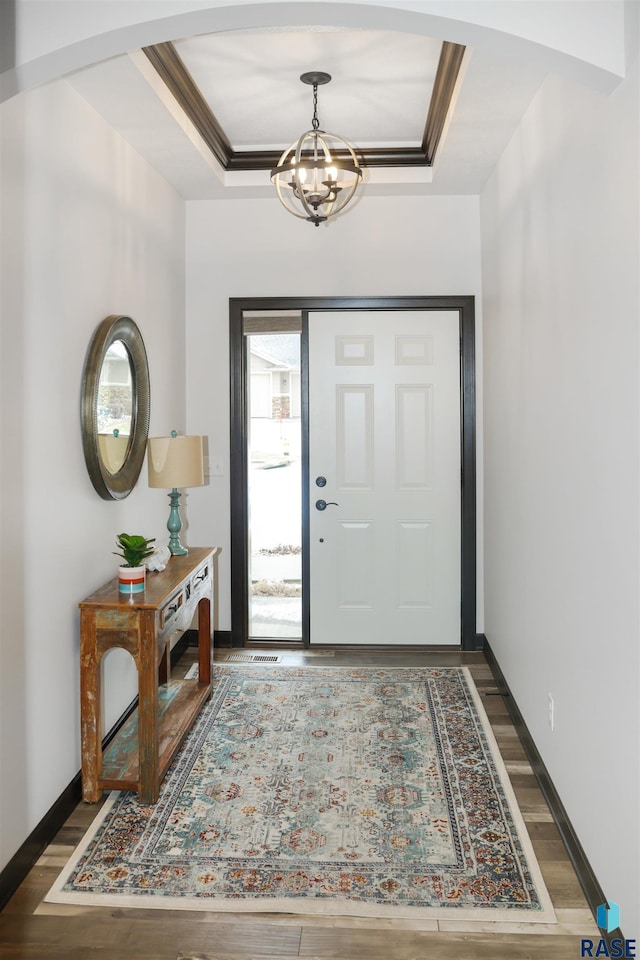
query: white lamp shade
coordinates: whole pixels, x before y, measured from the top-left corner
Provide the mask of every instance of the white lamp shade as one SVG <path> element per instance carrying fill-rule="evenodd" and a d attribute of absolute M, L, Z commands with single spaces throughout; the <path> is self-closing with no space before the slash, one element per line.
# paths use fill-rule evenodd
<path fill-rule="evenodd" d="M 203 437 L 198 435 L 193 436 L 159 437 L 148 439 L 148 487 L 166 489 L 190 487 L 204 485 Z"/>

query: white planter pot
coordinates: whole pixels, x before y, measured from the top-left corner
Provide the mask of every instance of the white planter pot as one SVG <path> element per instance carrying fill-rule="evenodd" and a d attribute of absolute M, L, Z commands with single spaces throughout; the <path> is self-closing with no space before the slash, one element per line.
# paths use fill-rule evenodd
<path fill-rule="evenodd" d="M 121 566 L 118 569 L 119 589 L 120 593 L 128 597 L 135 597 L 143 594 L 145 589 L 146 566 L 143 565 L 135 567 Z"/>

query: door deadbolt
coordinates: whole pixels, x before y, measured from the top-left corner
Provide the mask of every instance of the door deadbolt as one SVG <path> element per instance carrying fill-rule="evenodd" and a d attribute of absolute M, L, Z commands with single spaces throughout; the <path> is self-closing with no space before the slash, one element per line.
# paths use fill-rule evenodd
<path fill-rule="evenodd" d="M 315 482 L 318 487 L 322 487 L 326 486 L 327 481 L 325 477 L 323 476 L 318 476 L 315 481 Z"/>
<path fill-rule="evenodd" d="M 323 499 L 319 499 L 315 502 L 315 506 L 317 510 L 322 511 L 326 510 L 327 506 L 334 505 L 340 505 L 335 502 L 327 502 Z"/>

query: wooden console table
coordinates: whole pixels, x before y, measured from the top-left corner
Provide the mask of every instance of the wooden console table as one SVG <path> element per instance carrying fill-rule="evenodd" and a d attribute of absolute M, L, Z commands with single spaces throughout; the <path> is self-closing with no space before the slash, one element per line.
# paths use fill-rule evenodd
<path fill-rule="evenodd" d="M 122 599 L 116 577 L 80 603 L 81 647 L 81 719 L 83 800 L 97 803 L 105 788 L 138 791 L 141 803 L 156 803 L 160 784 L 171 761 L 203 705 L 211 694 L 211 669 L 214 562 L 220 548 L 191 548 L 187 555 L 171 557 L 164 571 L 147 573 L 146 588 L 140 598 Z M 100 664 L 103 654 L 115 647 L 125 648 L 134 659 L 138 672 L 138 707 L 102 753 Z M 170 643 L 188 629 L 196 609 L 198 613 L 198 679 L 170 683 Z"/>

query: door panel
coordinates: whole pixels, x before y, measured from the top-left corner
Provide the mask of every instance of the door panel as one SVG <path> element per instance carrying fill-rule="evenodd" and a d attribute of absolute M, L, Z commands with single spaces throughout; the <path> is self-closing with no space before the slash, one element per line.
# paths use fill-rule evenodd
<path fill-rule="evenodd" d="M 309 446 L 310 502 L 309 592 L 311 644 L 460 644 L 461 496 L 459 311 L 377 311 L 309 312 Z M 326 477 L 326 485 L 319 489 L 314 482 L 317 476 Z M 319 498 L 328 504 L 322 511 L 314 507 Z"/>
<path fill-rule="evenodd" d="M 374 415 L 373 411 L 374 395 L 373 385 L 351 385 L 337 384 L 336 389 L 336 425 L 335 450 L 337 488 L 341 490 L 372 490 L 375 484 L 374 477 Z"/>
<path fill-rule="evenodd" d="M 338 521 L 336 525 L 337 553 L 338 564 L 335 578 L 337 606 L 339 610 L 373 610 L 375 602 L 374 590 L 375 578 L 374 547 L 374 525 L 369 522 L 344 522 Z"/>

